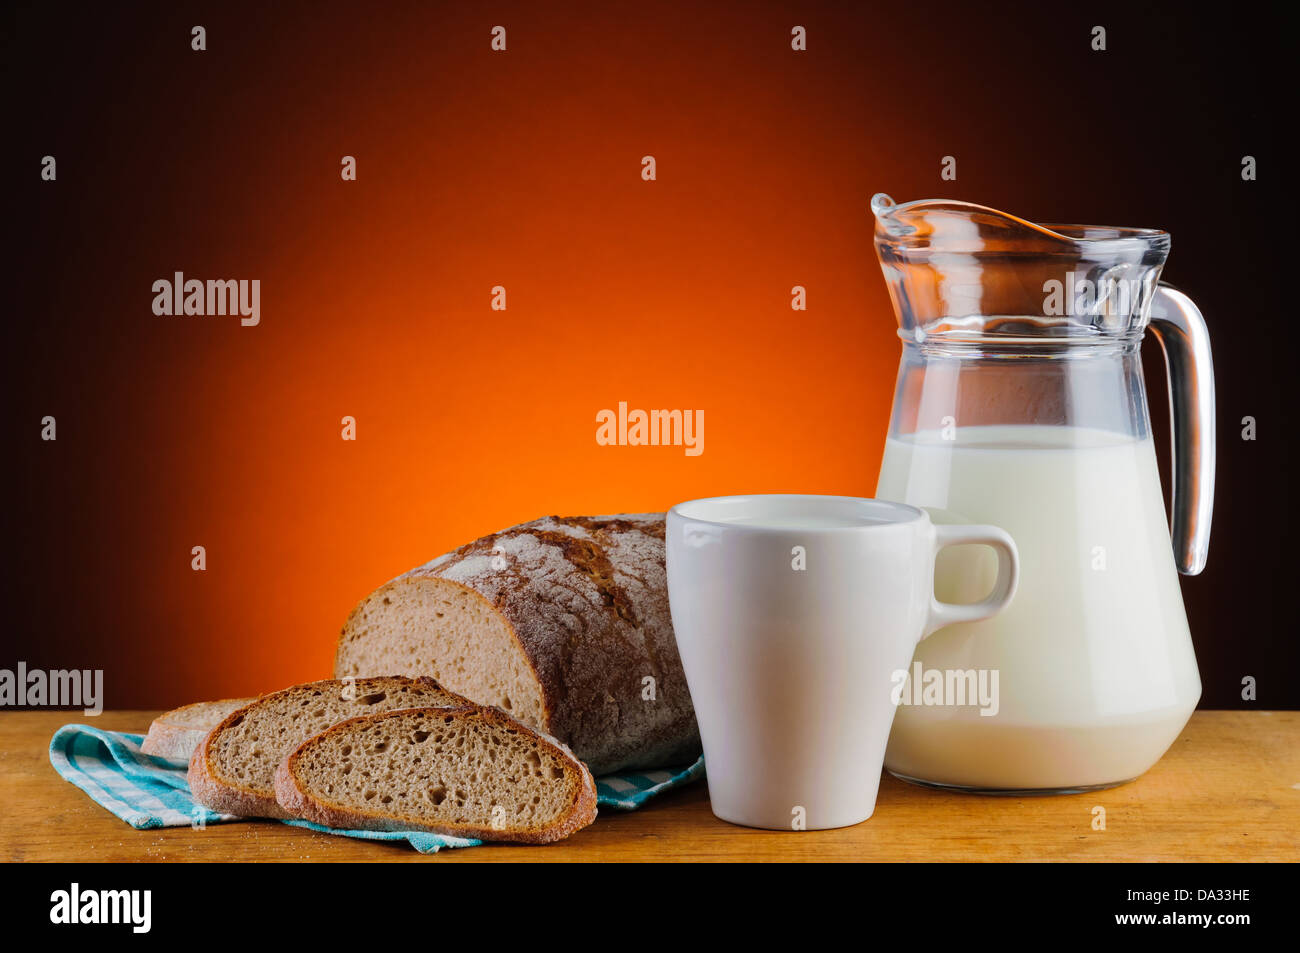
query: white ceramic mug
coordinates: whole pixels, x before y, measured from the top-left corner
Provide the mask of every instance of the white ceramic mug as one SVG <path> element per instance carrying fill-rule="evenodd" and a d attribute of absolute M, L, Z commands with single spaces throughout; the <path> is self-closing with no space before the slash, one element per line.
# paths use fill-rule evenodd
<path fill-rule="evenodd" d="M 918 641 L 945 625 L 988 618 L 1003 609 L 1013 597 L 1019 572 L 1015 543 L 1005 531 L 988 525 L 935 525 L 923 510 L 900 503 L 849 497 L 794 495 L 754 495 L 695 500 L 674 506 L 667 516 L 666 556 L 672 623 L 701 732 L 712 810 L 721 819 L 746 826 L 787 830 L 836 828 L 865 821 L 874 811 L 883 757 L 894 714 L 894 674 L 907 669 Z M 940 603 L 934 596 L 934 562 L 941 547 L 983 543 L 998 553 L 998 577 L 988 598 L 969 605 Z"/>

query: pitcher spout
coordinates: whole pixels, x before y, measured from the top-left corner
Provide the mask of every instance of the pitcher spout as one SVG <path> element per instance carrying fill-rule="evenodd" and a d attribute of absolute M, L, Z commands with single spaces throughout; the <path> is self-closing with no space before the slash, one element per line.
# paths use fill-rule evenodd
<path fill-rule="evenodd" d="M 884 192 L 870 199 L 875 221 L 875 245 L 904 336 L 944 335 L 946 340 L 1002 338 L 1096 341 L 1125 336 L 1139 337 L 1149 319 L 1150 303 L 1169 249 L 1169 234 L 1158 229 L 1036 223 L 987 206 L 950 199 L 928 199 L 899 204 Z"/>

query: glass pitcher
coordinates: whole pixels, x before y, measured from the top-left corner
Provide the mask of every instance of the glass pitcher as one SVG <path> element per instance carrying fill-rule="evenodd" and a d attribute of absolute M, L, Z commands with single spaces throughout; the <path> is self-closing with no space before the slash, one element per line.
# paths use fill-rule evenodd
<path fill-rule="evenodd" d="M 901 696 L 885 761 L 888 770 L 905 780 L 976 791 L 1061 793 L 1112 786 L 1140 776 L 1162 756 L 1184 727 L 1200 696 L 1200 682 L 1176 573 L 1200 573 L 1207 555 L 1214 477 L 1214 387 L 1208 335 L 1203 318 L 1187 296 L 1158 281 L 1171 244 L 1167 232 L 1146 229 L 1034 224 L 992 209 L 957 201 L 929 200 L 900 205 L 883 193 L 872 198 L 878 255 L 897 315 L 903 352 L 876 496 L 924 506 L 937 522 L 993 523 L 1009 531 L 1018 544 L 1023 575 L 1013 604 L 993 620 L 947 627 L 919 645 Z M 1173 447 L 1172 548 L 1151 434 L 1139 348 L 1148 326 L 1163 347 L 1169 374 Z M 996 560 L 988 550 L 960 546 L 939 556 L 935 594 L 943 601 L 973 601 L 985 596 L 995 578 Z"/>

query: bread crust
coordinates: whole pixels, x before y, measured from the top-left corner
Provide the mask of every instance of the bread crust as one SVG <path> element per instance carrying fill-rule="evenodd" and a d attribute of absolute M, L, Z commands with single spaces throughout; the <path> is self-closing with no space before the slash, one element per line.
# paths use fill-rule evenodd
<path fill-rule="evenodd" d="M 563 743 L 516 720 L 496 707 L 468 705 L 452 709 L 402 709 L 362 716 L 338 723 L 304 742 L 282 760 L 275 774 L 275 791 L 282 809 L 292 815 L 330 828 L 390 831 L 416 831 L 490 841 L 541 845 L 561 840 L 592 823 L 597 815 L 597 790 L 591 773 L 585 764 Z M 514 730 L 561 755 L 578 777 L 574 799 L 563 817 L 555 823 L 536 830 L 515 830 L 457 824 L 435 825 L 332 804 L 308 792 L 295 773 L 297 762 L 304 753 L 324 738 L 346 731 L 351 726 L 400 715 L 409 715 L 413 710 L 437 716 L 478 716 L 501 727 Z"/>
<path fill-rule="evenodd" d="M 366 674 L 352 657 L 363 640 L 383 637 L 362 621 L 396 589 L 430 580 L 471 592 L 505 623 L 539 686 L 545 723 L 533 726 L 564 741 L 598 775 L 629 767 L 645 768 L 689 762 L 700 754 L 698 727 L 672 629 L 664 564 L 664 514 L 652 513 L 591 517 L 545 517 L 486 536 L 396 578 L 363 599 L 351 613 L 341 632 L 335 661 L 335 677 Z M 465 693 L 448 673 L 410 660 L 410 674 L 431 674 Z M 413 619 L 414 631 L 434 631 L 436 618 Z M 647 676 L 654 678 L 653 700 L 643 697 Z"/>
<path fill-rule="evenodd" d="M 195 749 L 189 763 L 187 778 L 193 800 L 215 812 L 240 816 L 286 819 L 296 817 L 279 804 L 274 794 L 265 795 L 252 788 L 220 776 L 213 765 L 213 747 L 220 734 L 241 719 L 255 706 L 325 685 L 334 686 L 340 680 L 326 680 L 318 682 L 305 683 L 264 695 L 232 713 L 211 729 Z M 373 676 L 377 678 L 399 680 L 421 688 L 441 691 L 459 700 L 464 701 L 429 677 L 391 676 Z"/>

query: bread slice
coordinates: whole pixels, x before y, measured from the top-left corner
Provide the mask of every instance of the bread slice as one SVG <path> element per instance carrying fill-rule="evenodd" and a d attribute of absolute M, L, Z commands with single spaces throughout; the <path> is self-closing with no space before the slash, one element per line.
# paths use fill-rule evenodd
<path fill-rule="evenodd" d="M 187 778 L 195 801 L 217 812 L 247 816 L 283 818 L 292 816 L 275 801 L 274 773 L 282 759 L 305 740 L 335 724 L 365 713 L 415 707 L 456 707 L 468 704 L 462 697 L 444 689 L 432 679 L 384 676 L 351 680 L 328 680 L 296 686 L 262 697 L 227 716 L 204 737 L 191 758 Z"/>
<path fill-rule="evenodd" d="M 363 599 L 348 618 L 339 639 L 334 674 L 338 677 L 393 673 L 430 676 L 476 703 L 498 707 L 524 723 L 561 740 L 598 775 L 631 766 L 641 768 L 692 762 L 701 751 L 698 729 L 671 623 L 666 583 L 663 513 L 581 517 L 546 517 L 486 536 L 398 577 Z"/>
<path fill-rule="evenodd" d="M 141 747 L 142 752 L 148 755 L 187 762 L 204 735 L 232 712 L 256 700 L 251 697 L 192 703 L 162 714 L 152 722 Z"/>
<path fill-rule="evenodd" d="M 276 772 L 275 791 L 286 812 L 329 827 L 383 831 L 414 830 L 489 840 L 541 844 L 562 839 L 593 822 L 597 812 L 595 783 L 589 771 L 565 746 L 522 725 L 498 709 L 472 706 L 454 709 L 419 708 L 368 715 L 337 724 L 303 743 L 286 758 Z"/>

